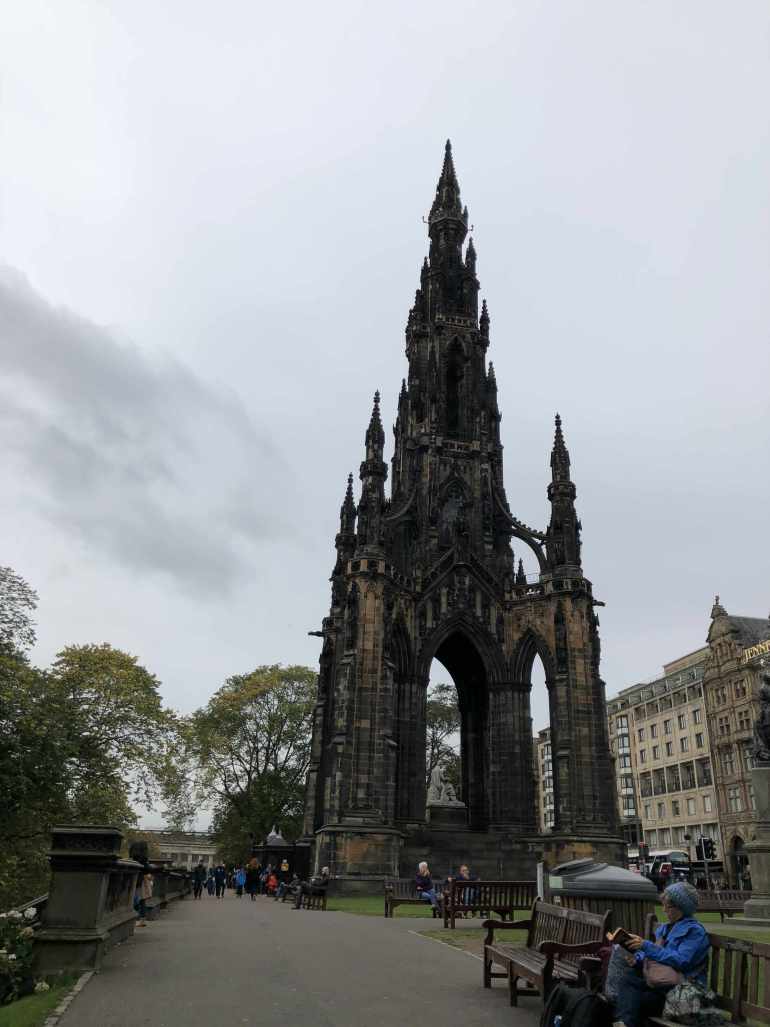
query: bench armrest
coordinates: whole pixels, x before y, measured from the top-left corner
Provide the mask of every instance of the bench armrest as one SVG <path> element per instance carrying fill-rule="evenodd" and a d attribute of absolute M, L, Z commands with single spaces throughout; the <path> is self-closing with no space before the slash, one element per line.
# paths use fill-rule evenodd
<path fill-rule="evenodd" d="M 494 937 L 494 930 L 500 930 L 523 929 L 529 930 L 531 924 L 530 920 L 507 921 L 489 920 L 484 920 L 481 926 L 487 930 L 487 934 L 485 938 L 485 944 L 492 944 Z"/>
<path fill-rule="evenodd" d="M 543 954 L 551 956 L 555 956 L 563 954 L 574 954 L 584 953 L 588 955 L 596 955 L 607 943 L 603 941 L 587 942 L 576 944 L 567 944 L 556 942 L 544 941 L 538 947 L 538 951 Z"/>

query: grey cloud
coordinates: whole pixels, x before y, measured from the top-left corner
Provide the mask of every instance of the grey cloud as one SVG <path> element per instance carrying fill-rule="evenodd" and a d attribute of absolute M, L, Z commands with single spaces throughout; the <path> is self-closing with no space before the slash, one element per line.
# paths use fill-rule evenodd
<path fill-rule="evenodd" d="M 138 347 L 80 316 L 51 306 L 13 268 L 0 268 L 0 359 L 3 433 L 22 461 L 35 504 L 53 524 L 84 541 L 90 547 L 138 570 L 166 573 L 186 588 L 224 591 L 249 571 L 254 546 L 283 534 L 285 527 L 262 498 L 288 486 L 278 454 L 267 438 L 251 422 L 236 397 L 201 380 L 177 359 L 146 354 Z"/>

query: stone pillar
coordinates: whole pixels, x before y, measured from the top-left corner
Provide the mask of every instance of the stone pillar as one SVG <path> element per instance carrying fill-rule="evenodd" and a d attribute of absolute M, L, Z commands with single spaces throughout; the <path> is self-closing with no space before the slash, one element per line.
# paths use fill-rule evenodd
<path fill-rule="evenodd" d="M 745 846 L 745 850 L 749 857 L 752 887 L 752 897 L 744 905 L 745 916 L 770 922 L 770 766 L 757 766 L 752 769 L 752 778 L 755 794 L 757 818 L 756 838 Z"/>
<path fill-rule="evenodd" d="M 35 936 L 34 955 L 36 972 L 40 974 L 99 968 L 104 954 L 110 946 L 133 934 L 136 917 L 133 906 L 134 889 L 143 866 L 132 860 L 120 860 L 119 853 L 124 836 L 115 827 L 67 826 L 52 828 L 52 849 L 49 855 L 52 874 L 48 901 L 42 916 L 42 926 Z"/>

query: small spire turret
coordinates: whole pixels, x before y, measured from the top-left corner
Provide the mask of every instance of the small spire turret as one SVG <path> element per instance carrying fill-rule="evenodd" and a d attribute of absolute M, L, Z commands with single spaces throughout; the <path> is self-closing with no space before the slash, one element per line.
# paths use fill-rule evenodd
<path fill-rule="evenodd" d="M 482 307 L 479 324 L 481 335 L 485 338 L 489 338 L 489 331 L 490 321 L 486 299 L 482 299 Z"/>
<path fill-rule="evenodd" d="M 523 566 L 523 562 L 521 558 L 519 558 L 515 581 L 516 585 L 526 585 L 526 575 Z"/>
<path fill-rule="evenodd" d="M 568 451 L 566 447 L 561 427 L 562 423 L 559 413 L 555 414 L 555 431 L 554 440 L 550 464 L 552 471 L 552 482 L 560 481 L 569 482 L 570 478 L 570 460 Z"/>

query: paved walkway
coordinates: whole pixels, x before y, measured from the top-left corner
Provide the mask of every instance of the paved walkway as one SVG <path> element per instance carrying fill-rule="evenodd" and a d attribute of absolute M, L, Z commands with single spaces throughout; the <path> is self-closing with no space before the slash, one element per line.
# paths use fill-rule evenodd
<path fill-rule="evenodd" d="M 165 914 L 108 955 L 101 972 L 93 977 L 62 1018 L 61 1027 L 235 1027 L 265 1025 L 272 1027 L 380 1027 L 387 1024 L 402 1027 L 536 1027 L 541 1003 L 534 998 L 522 997 L 518 1011 L 508 1007 L 507 988 L 501 981 L 491 990 L 483 990 L 481 962 L 469 954 L 412 933 L 437 922 L 406 917 L 390 919 L 331 912 L 299 911 L 266 898 L 240 900 L 229 892 L 223 901 L 207 898 L 174 902 Z"/>

